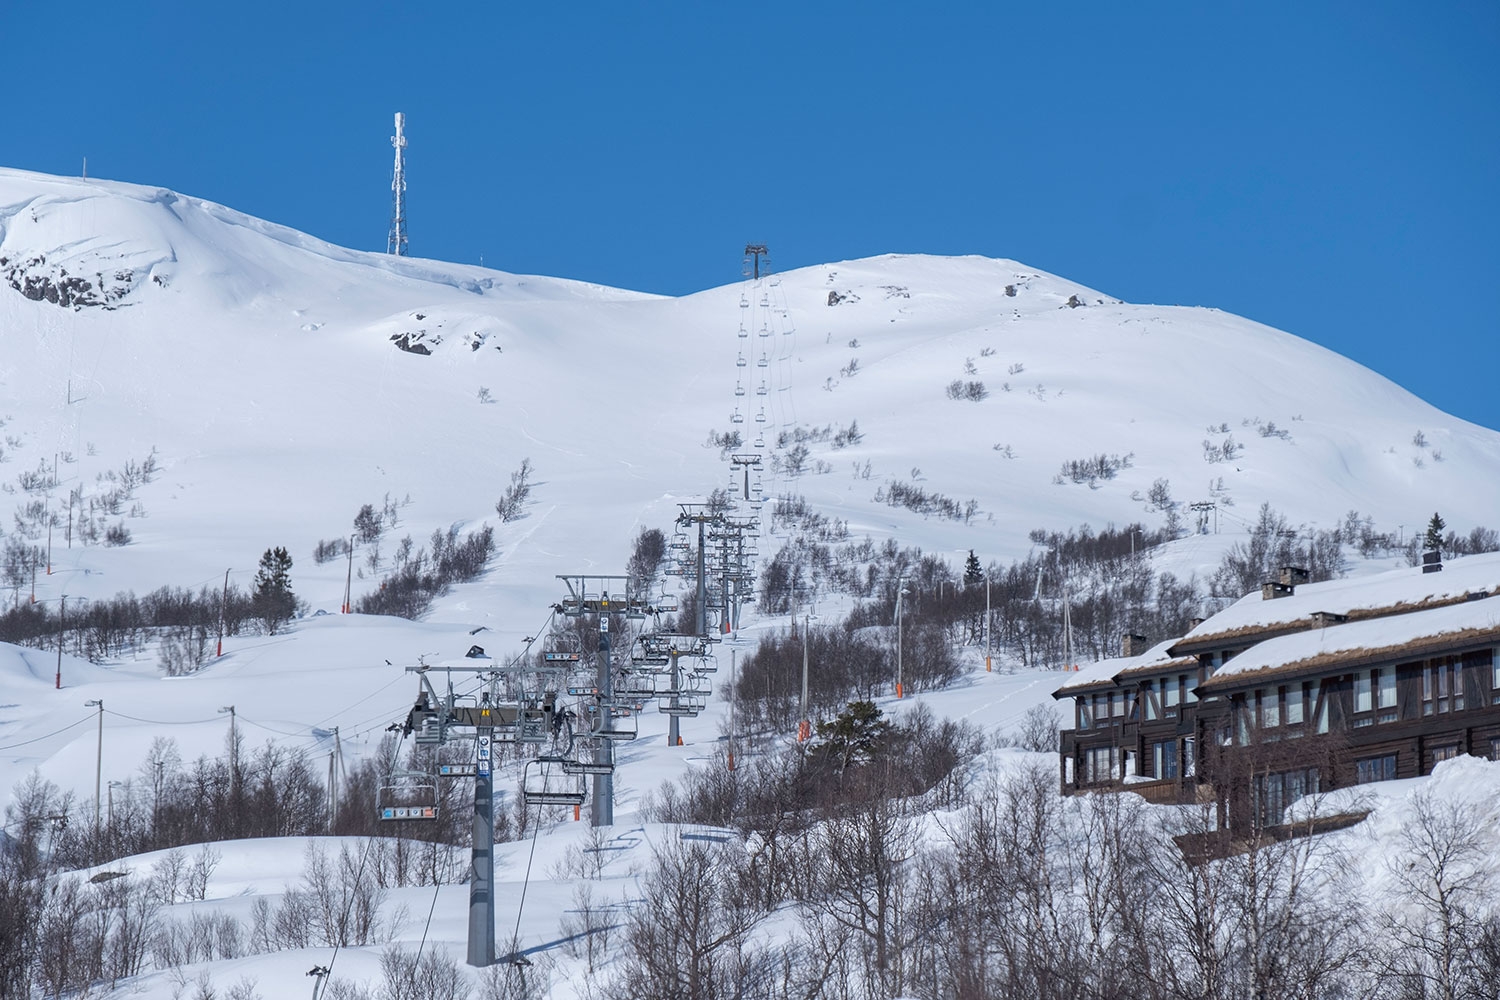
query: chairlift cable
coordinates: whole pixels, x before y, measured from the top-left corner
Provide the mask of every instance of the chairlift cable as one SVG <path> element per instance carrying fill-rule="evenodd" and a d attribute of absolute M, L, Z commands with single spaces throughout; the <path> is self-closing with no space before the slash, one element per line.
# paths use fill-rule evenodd
<path fill-rule="evenodd" d="M 537 839 L 541 827 L 543 807 L 540 803 L 537 807 L 537 818 L 533 830 L 533 836 L 520 898 L 518 905 L 517 919 L 511 942 L 512 960 L 516 957 L 519 944 L 519 932 L 534 856 Z"/>
<path fill-rule="evenodd" d="M 365 836 L 360 856 L 360 863 L 355 876 L 354 883 L 358 885 L 368 858 L 370 844 L 373 838 Z M 340 926 L 347 929 L 349 916 L 357 894 L 351 891 Z M 324 981 L 328 982 L 342 944 L 336 944 L 333 953 L 327 966 Z"/>

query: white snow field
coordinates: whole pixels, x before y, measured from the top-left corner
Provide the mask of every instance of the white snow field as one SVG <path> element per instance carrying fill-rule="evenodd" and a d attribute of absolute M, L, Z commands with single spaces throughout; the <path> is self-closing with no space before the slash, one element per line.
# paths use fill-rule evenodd
<path fill-rule="evenodd" d="M 1162 521 L 1138 497 L 1166 478 L 1177 501 L 1219 500 L 1219 534 L 1191 534 L 1170 546 L 1164 563 L 1183 574 L 1212 568 L 1267 501 L 1294 523 L 1330 527 L 1351 509 L 1414 533 L 1437 508 L 1455 531 L 1500 521 L 1500 433 L 1456 419 L 1358 364 L 1300 338 L 1208 308 L 1130 304 L 1010 260 L 895 255 L 809 267 L 678 298 L 345 249 L 192 197 L 136 185 L 0 171 L 0 541 L 26 537 L 28 503 L 61 511 L 74 489 L 88 502 L 129 462 L 157 468 L 117 516 L 131 540 L 114 548 L 52 533 L 50 570 L 35 579 L 37 601 L 96 599 L 168 586 L 249 586 L 262 551 L 284 545 L 293 556 L 292 585 L 311 611 L 281 634 L 231 636 L 222 655 L 188 676 L 165 678 L 150 647 L 102 665 L 40 649 L 0 645 L 0 799 L 32 772 L 91 800 L 102 745 L 101 781 L 139 781 L 152 740 L 170 735 L 185 760 L 222 750 L 231 704 L 248 746 L 279 740 L 326 761 L 335 725 L 348 758 L 369 753 L 417 694 L 406 665 L 461 656 L 472 642 L 508 657 L 542 626 L 564 589 L 556 574 L 620 574 L 641 527 L 670 528 L 678 507 L 729 483 L 730 469 L 709 434 L 857 426 L 863 439 L 844 447 L 816 440 L 800 475 L 765 473 L 767 492 L 798 495 L 860 536 L 920 546 L 960 566 L 971 548 L 986 562 L 1026 556 L 1029 530 Z M 314 563 L 317 542 L 347 536 L 359 506 L 390 501 L 400 520 L 384 537 L 383 573 L 400 536 L 493 524 L 498 551 L 480 580 L 455 587 L 421 622 L 341 613 L 346 562 Z M 612 859 L 600 885 L 608 900 L 628 900 L 652 846 L 681 832 L 642 820 L 642 797 L 684 769 L 713 766 L 726 706 L 715 698 L 703 716 L 683 721 L 684 747 L 666 747 L 666 717 L 646 711 L 638 740 L 621 748 Z M 579 996 L 588 973 L 560 947 L 575 883 L 558 864 L 588 824 L 563 824 L 497 849 L 498 936 L 508 942 L 526 882 L 520 947 L 557 961 L 555 996 Z M 987 731 L 1009 732 L 1073 673 L 983 669 L 983 650 L 969 649 L 963 682 L 909 700 Z M 303 877 L 305 839 L 227 842 L 203 900 L 170 907 L 168 917 L 214 907 L 243 918 L 254 898 L 275 897 Z M 306 995 L 308 967 L 329 963 L 330 949 L 314 948 L 149 972 L 119 987 L 120 995 L 172 998 L 203 971 L 224 987 L 249 976 L 265 998 Z M 398 941 L 464 954 L 467 888 L 394 888 L 383 909 Z M 975 505 L 969 518 L 928 517 L 875 499 L 893 481 Z M 754 368 L 760 329 L 737 336 L 744 314 L 770 319 L 765 397 L 735 396 L 736 378 Z M 501 524 L 494 504 L 524 459 L 536 470 L 524 517 Z M 751 608 L 745 628 L 719 651 L 720 683 L 763 631 L 788 625 Z M 1090 484 L 1056 480 L 1062 462 L 1100 455 L 1129 457 L 1116 476 Z M 1467 760 L 1441 784 L 1500 796 L 1500 765 Z M 377 980 L 379 946 L 341 951 L 335 977 Z M 1035 756 L 997 750 L 980 758 L 974 780 Z M 354 598 L 378 585 L 363 548 L 355 560 Z M 1390 788 L 1377 809 L 1398 817 L 1409 789 Z M 5 605 L 31 600 L 29 580 L 0 589 Z M 156 857 L 111 861 L 109 870 L 149 870 Z M 739 263 L 733 238 L 726 238 L 726 275 Z"/>

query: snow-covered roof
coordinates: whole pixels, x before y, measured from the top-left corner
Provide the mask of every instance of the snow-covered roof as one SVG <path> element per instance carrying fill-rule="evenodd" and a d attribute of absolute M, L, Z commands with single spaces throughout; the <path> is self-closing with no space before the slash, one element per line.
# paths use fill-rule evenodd
<path fill-rule="evenodd" d="M 1442 572 L 1424 574 L 1420 567 L 1403 568 L 1367 576 L 1298 585 L 1291 595 L 1268 600 L 1255 591 L 1195 627 L 1173 647 L 1179 652 L 1200 651 L 1211 644 L 1242 638 L 1252 638 L 1258 633 L 1292 631 L 1314 627 L 1313 614 L 1323 612 L 1361 620 L 1464 601 L 1470 593 L 1500 593 L 1500 552 L 1464 557 L 1445 563 Z"/>
<path fill-rule="evenodd" d="M 1117 676 L 1127 672 L 1134 673 L 1145 672 L 1158 667 L 1165 669 L 1173 661 L 1167 652 L 1173 641 L 1166 641 L 1153 646 L 1144 653 L 1136 656 L 1104 659 L 1083 667 L 1067 682 L 1054 692 L 1054 698 L 1068 697 L 1094 690 L 1100 690 L 1113 686 Z"/>
<path fill-rule="evenodd" d="M 1491 598 L 1320 628 L 1269 639 L 1254 646 L 1225 663 L 1210 679 L 1199 686 L 1199 695 L 1216 690 L 1228 689 L 1259 682 L 1265 677 L 1411 656 L 1458 646 L 1500 642 L 1500 599 Z"/>

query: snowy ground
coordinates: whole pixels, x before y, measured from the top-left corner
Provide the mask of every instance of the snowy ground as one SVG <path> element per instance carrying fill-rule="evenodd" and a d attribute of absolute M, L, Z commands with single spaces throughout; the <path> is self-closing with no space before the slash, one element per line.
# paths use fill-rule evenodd
<path fill-rule="evenodd" d="M 356 556 L 355 596 L 373 589 L 403 534 L 421 544 L 434 529 L 494 523 L 499 552 L 483 579 L 453 590 L 423 623 L 333 614 L 304 617 L 282 635 L 231 637 L 222 656 L 188 678 L 163 678 L 150 648 L 123 662 L 88 663 L 54 652 L 0 645 L 0 796 L 33 770 L 84 798 L 93 797 L 99 716 L 85 701 L 103 700 L 102 782 L 136 780 L 152 739 L 172 736 L 186 760 L 222 749 L 231 705 L 249 743 L 278 739 L 326 756 L 335 725 L 347 754 L 368 753 L 416 695 L 408 664 L 457 657 L 474 641 L 507 656 L 539 628 L 562 591 L 557 573 L 619 574 L 640 527 L 669 529 L 679 501 L 697 501 L 731 477 L 708 433 L 744 428 L 747 448 L 784 430 L 858 425 L 863 440 L 844 449 L 816 440 L 800 475 L 765 472 L 767 493 L 802 493 L 818 511 L 847 521 L 853 537 L 893 538 L 961 562 L 971 548 L 986 562 L 1025 556 L 1028 529 L 1162 520 L 1136 497 L 1165 477 L 1177 501 L 1219 500 L 1219 534 L 1193 534 L 1169 547 L 1158 566 L 1185 575 L 1212 567 L 1267 501 L 1295 522 L 1327 527 L 1351 508 L 1412 533 L 1437 503 L 1454 530 L 1494 521 L 1500 481 L 1500 434 L 1453 418 L 1355 363 L 1293 336 L 1210 309 L 1132 305 L 1012 261 L 896 255 L 801 269 L 754 286 L 735 284 L 673 299 L 554 279 L 344 250 L 194 198 L 138 186 L 0 171 L 0 506 L 6 538 L 46 544 L 23 516 L 28 503 L 63 511 L 75 489 L 85 505 L 110 487 L 106 475 L 154 455 L 159 471 L 112 517 L 133 535 L 125 547 L 85 546 L 54 530 L 51 572 L 36 579 L 37 600 L 105 598 L 123 591 L 250 582 L 259 553 L 276 544 L 292 550 L 294 588 L 315 612 L 339 610 L 346 565 L 312 561 L 316 542 L 346 536 L 361 504 L 393 502 L 400 523 Z M 648 712 L 618 771 L 614 856 L 603 883 L 610 898 L 627 899 L 652 844 L 680 833 L 641 821 L 642 796 L 687 768 L 712 766 L 727 707 L 718 699 L 684 727 L 685 747 L 666 747 L 666 718 Z M 554 872 L 585 826 L 567 823 L 498 851 L 501 940 L 513 929 L 529 861 L 521 948 L 555 954 L 574 884 Z M 993 733 L 1007 731 L 1066 678 L 1057 672 L 985 673 L 973 649 L 963 683 L 913 699 Z M 236 911 L 302 877 L 304 841 L 226 844 L 204 905 Z M 393 890 L 385 918 L 406 909 L 397 937 L 464 951 L 465 887 Z M 254 977 L 263 996 L 295 996 L 327 948 L 214 963 L 215 982 Z M 875 501 L 876 490 L 898 481 L 978 506 L 969 521 L 930 517 Z M 109 304 L 72 309 L 22 296 L 17 287 L 84 276 Z M 524 518 L 500 525 L 493 504 L 523 458 L 537 471 Z M 1088 484 L 1054 481 L 1064 460 L 1128 455 L 1116 477 Z M 341 951 L 338 976 L 373 977 L 378 948 Z M 173 979 L 155 972 L 128 987 L 145 998 L 174 996 Z M 983 399 L 948 398 L 953 381 L 984 383 Z M 749 649 L 758 630 L 787 624 L 750 620 L 738 648 Z M 1476 788 L 1500 785 L 1479 763 L 1467 764 Z M 7 585 L 0 598 L 28 600 L 30 580 Z M 564 959 L 559 974 L 577 982 L 579 965 Z M 1206 461 L 1205 441 L 1231 456 Z M 111 865 L 150 868 L 149 856 Z"/>

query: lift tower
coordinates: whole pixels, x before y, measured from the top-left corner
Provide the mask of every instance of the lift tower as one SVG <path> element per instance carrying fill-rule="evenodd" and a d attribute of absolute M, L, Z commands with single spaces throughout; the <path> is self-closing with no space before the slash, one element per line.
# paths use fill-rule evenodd
<path fill-rule="evenodd" d="M 603 734 L 608 732 L 609 721 L 615 713 L 610 622 L 610 614 L 623 614 L 628 619 L 643 619 L 646 614 L 646 603 L 626 593 L 630 577 L 614 575 L 560 574 L 556 577 L 565 582 L 569 595 L 554 609 L 567 617 L 592 617 L 598 621 L 599 641 L 596 668 L 595 713 Z M 613 826 L 613 744 L 608 735 L 602 735 L 595 751 L 594 763 L 599 771 L 593 774 L 592 826 L 597 827 Z M 612 595 L 609 589 L 612 584 L 618 589 Z"/>

